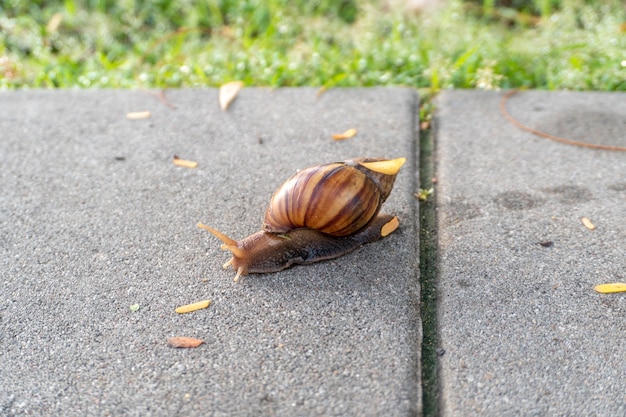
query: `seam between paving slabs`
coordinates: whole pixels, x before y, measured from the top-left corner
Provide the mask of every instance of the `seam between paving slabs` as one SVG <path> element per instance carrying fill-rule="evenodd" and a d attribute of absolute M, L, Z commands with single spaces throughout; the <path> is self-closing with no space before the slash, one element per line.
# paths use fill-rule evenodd
<path fill-rule="evenodd" d="M 437 306 L 437 292 L 436 288 L 438 267 L 437 244 L 437 222 L 436 197 L 432 194 L 424 201 L 419 201 L 419 258 L 420 288 L 420 310 L 422 326 L 421 368 L 422 372 L 422 404 L 424 417 L 437 417 L 440 411 L 439 400 L 438 361 Z M 419 144 L 419 168 L 420 188 L 427 189 L 434 187 L 433 180 L 435 172 L 435 130 L 432 123 L 430 129 L 419 130 L 418 136 Z"/>

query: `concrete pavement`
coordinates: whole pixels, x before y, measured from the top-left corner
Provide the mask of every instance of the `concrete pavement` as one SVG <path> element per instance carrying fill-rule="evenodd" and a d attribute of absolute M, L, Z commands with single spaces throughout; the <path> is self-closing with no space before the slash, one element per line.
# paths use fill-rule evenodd
<path fill-rule="evenodd" d="M 445 353 L 440 359 L 440 383 L 442 416 L 613 416 L 626 415 L 626 294 L 596 294 L 592 287 L 603 282 L 626 282 L 626 153 L 595 150 L 561 144 L 521 131 L 507 122 L 498 111 L 501 92 L 457 91 L 442 94 L 437 101 L 436 135 L 438 160 L 439 276 L 439 338 Z M 520 92 L 509 100 L 507 107 L 514 118 L 544 132 L 576 140 L 626 147 L 626 95 L 614 93 Z M 589 231 L 580 220 L 587 216 L 597 228 Z"/>
<path fill-rule="evenodd" d="M 0 415 L 308 416 L 313 415 L 404 416 L 422 413 L 418 211 L 418 96 L 409 88 L 334 89 L 316 97 L 316 88 L 282 89 L 245 88 L 227 112 L 220 111 L 215 89 L 166 91 L 167 104 L 145 91 L 13 91 L 0 93 L 0 390 Z M 435 198 L 438 221 L 438 271 L 439 403 L 442 416 L 573 415 L 616 416 L 626 414 L 626 294 L 599 295 L 591 289 L 598 283 L 626 280 L 626 154 L 567 146 L 520 131 L 503 118 L 497 109 L 502 92 L 447 91 L 437 97 L 433 131 L 436 142 Z M 251 275 L 233 284 L 234 271 L 220 268 L 228 258 L 217 240 L 195 226 L 200 220 L 237 239 L 257 231 L 272 191 L 298 168 L 358 156 L 408 157 L 384 210 L 400 217 L 400 229 L 389 237 L 339 259 L 268 275 Z M 511 115 L 538 129 L 579 140 L 626 146 L 626 97 L 621 93 L 523 92 L 509 99 Z M 206 342 L 196 349 L 173 349 L 165 343 L 172 336 L 194 336 Z M 184 315 L 173 312 L 176 306 L 211 298 L 210 308 Z M 329 137 L 350 128 L 358 129 L 357 137 L 337 143 Z M 173 155 L 199 162 L 195 170 L 173 166 Z M 126 112 L 150 110 L 150 119 L 127 120 Z M 586 216 L 597 226 L 592 232 L 581 224 Z"/>
<path fill-rule="evenodd" d="M 415 182 L 415 120 L 418 104 L 416 92 L 409 88 L 329 91 L 317 98 L 315 88 L 297 89 L 244 89 L 226 113 L 219 109 L 216 89 L 167 91 L 167 99 L 175 110 L 144 91 L 17 91 L 0 93 L 1 216 L 0 363 L 0 415 L 100 416 L 105 415 L 165 416 L 344 415 L 410 415 L 420 412 L 420 327 L 418 295 Z M 220 267 L 230 257 L 219 249 L 220 242 L 195 226 L 201 220 L 238 239 L 259 230 L 264 211 L 275 188 L 299 168 L 359 156 L 408 157 L 383 211 L 399 215 L 402 227 L 388 238 L 340 259 L 267 275 L 251 275 L 238 284 L 233 283 L 234 272 Z M 193 350 L 172 349 L 165 342 L 174 335 L 201 338 L 206 343 Z M 176 306 L 211 298 L 210 308 L 182 316 L 174 313 Z M 172 163 L 173 155 L 200 162 L 197 169 L 179 168 Z M 357 127 L 358 137 L 338 143 L 330 135 Z M 127 120 L 126 112 L 150 110 L 150 119 Z M 139 312 L 129 309 L 139 303 Z"/>

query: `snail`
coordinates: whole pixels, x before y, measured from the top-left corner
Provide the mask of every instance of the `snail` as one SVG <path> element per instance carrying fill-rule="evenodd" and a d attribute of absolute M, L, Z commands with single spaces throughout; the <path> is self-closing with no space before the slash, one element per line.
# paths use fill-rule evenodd
<path fill-rule="evenodd" d="M 379 213 L 381 207 L 391 192 L 396 176 L 406 159 L 357 158 L 349 160 L 310 167 L 297 172 L 275 191 L 267 208 L 261 230 L 241 240 L 237 241 L 206 225 L 199 223 L 198 227 L 208 231 L 223 242 L 221 249 L 232 251 L 232 257 L 223 267 L 232 266 L 236 271 L 235 282 L 242 274 L 275 272 L 297 264 L 304 265 L 341 256 L 350 252 L 365 244 L 381 239 L 396 230 L 399 224 L 397 217 Z"/>

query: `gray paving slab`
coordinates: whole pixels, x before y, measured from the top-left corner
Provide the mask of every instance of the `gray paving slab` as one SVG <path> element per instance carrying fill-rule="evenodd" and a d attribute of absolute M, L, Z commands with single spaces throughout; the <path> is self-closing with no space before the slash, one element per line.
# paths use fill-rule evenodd
<path fill-rule="evenodd" d="M 441 358 L 441 404 L 443 416 L 626 416 L 626 294 L 599 295 L 592 290 L 596 284 L 626 280 L 626 153 L 601 151 L 560 144 L 517 129 L 502 117 L 498 109 L 502 92 L 452 91 L 438 96 L 435 129 L 437 134 L 439 247 L 439 333 L 444 354 Z M 626 146 L 626 93 L 521 92 L 508 101 L 509 113 L 526 124 L 552 134 L 576 140 Z M 581 222 L 587 216 L 597 228 L 589 231 Z"/>
<path fill-rule="evenodd" d="M 299 415 L 412 415 L 420 411 L 419 353 L 420 349 L 419 293 L 417 271 L 415 122 L 418 100 L 414 90 L 404 88 L 333 90 L 317 97 L 315 89 L 246 89 L 226 113 L 219 109 L 216 89 L 167 91 L 166 95 L 174 110 L 146 91 L 16 91 L 0 93 L 0 270 L 0 415 L 83 416 L 118 415 L 153 416 L 246 415 L 294 416 Z M 383 210 L 400 216 L 401 228 L 388 238 L 336 260 L 266 275 L 251 276 L 238 284 L 232 282 L 234 272 L 220 268 L 228 258 L 215 239 L 195 226 L 201 220 L 238 239 L 259 229 L 266 205 L 274 189 L 299 167 L 359 156 L 409 157 Z M 202 338 L 207 343 L 195 349 L 172 349 L 165 344 L 172 335 Z M 205 299 L 214 301 L 208 309 L 183 316 L 173 312 L 176 306 Z M 335 143 L 330 135 L 354 127 L 360 132 L 354 139 Z M 196 170 L 173 166 L 172 155 L 200 162 Z M 153 117 L 143 120 L 126 120 L 126 112 L 148 110 Z M 132 313 L 128 307 L 138 303 L 140 310 Z M 604 233 L 600 216 L 598 234 Z"/>

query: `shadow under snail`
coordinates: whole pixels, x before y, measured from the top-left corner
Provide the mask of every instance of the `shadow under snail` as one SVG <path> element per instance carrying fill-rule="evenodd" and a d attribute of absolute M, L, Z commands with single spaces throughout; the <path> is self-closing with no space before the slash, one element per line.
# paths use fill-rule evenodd
<path fill-rule="evenodd" d="M 381 207 L 391 192 L 395 179 L 406 158 L 389 159 L 373 158 L 357 158 L 349 160 L 306 168 L 297 172 L 275 191 L 265 214 L 262 229 L 239 242 L 200 222 L 197 227 L 207 230 L 223 242 L 221 249 L 232 251 L 232 257 L 223 267 L 232 266 L 236 271 L 235 282 L 242 274 L 275 272 L 297 264 L 303 265 L 335 258 L 348 253 L 367 243 L 376 241 L 395 231 L 399 224 L 397 217 L 379 213 Z"/>

